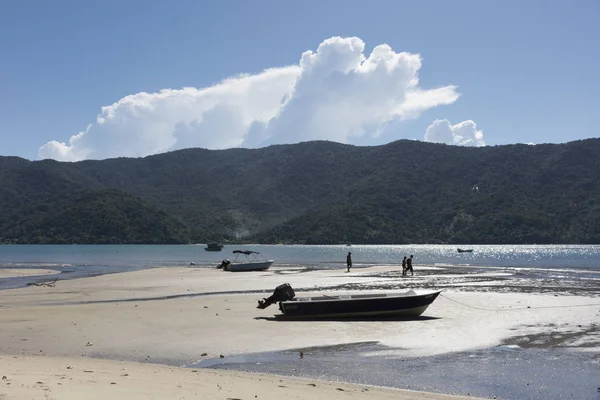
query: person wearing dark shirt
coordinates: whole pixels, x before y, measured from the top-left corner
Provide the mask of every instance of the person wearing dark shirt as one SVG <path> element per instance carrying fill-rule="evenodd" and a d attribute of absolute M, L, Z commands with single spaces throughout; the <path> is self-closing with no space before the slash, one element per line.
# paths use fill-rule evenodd
<path fill-rule="evenodd" d="M 347 266 L 347 272 L 349 272 L 351 267 L 352 267 L 352 263 L 351 252 L 348 252 L 346 260 Z"/>
<path fill-rule="evenodd" d="M 402 276 L 406 276 L 407 266 L 407 258 L 405 255 L 402 261 Z"/>
<path fill-rule="evenodd" d="M 407 273 L 409 271 L 411 272 L 411 276 L 414 275 L 413 270 L 412 263 L 413 255 L 409 255 L 411 256 L 406 260 L 406 269 Z"/>

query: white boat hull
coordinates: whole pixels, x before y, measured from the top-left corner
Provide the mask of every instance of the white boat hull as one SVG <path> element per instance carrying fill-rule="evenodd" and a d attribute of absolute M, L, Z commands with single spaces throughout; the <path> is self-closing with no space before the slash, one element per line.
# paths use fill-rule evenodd
<path fill-rule="evenodd" d="M 257 271 L 262 271 L 266 270 L 270 268 L 274 261 L 271 260 L 267 261 L 253 262 L 245 263 L 229 264 L 223 268 L 227 271 L 234 272 Z"/>

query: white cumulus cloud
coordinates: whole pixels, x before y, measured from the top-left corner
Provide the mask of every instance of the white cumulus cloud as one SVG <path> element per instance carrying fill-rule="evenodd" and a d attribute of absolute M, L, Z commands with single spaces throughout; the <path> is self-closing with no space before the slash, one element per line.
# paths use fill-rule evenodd
<path fill-rule="evenodd" d="M 471 146 L 485 146 L 485 143 L 483 139 L 483 131 L 477 129 L 475 122 L 471 120 L 467 120 L 454 125 L 453 125 L 446 119 L 441 120 L 436 120 L 431 124 L 428 127 L 425 134 L 424 140 L 428 142 L 443 143 L 452 145 Z"/>
<path fill-rule="evenodd" d="M 233 77 L 208 88 L 164 89 L 157 93 L 139 93 L 127 96 L 108 106 L 103 107 L 95 123 L 70 138 L 67 142 L 51 141 L 39 148 L 39 157 L 68 161 L 75 161 L 89 158 L 98 159 L 123 156 L 136 157 L 189 147 L 217 149 L 236 147 L 255 147 L 320 139 L 348 143 L 359 137 L 376 137 L 389 121 L 418 117 L 423 111 L 439 105 L 451 104 L 460 96 L 452 85 L 427 90 L 418 86 L 418 72 L 421 66 L 421 55 L 403 52 L 397 53 L 387 44 L 377 45 L 367 57 L 364 53 L 365 43 L 359 38 L 333 37 L 322 42 L 315 51 L 305 51 L 297 65 L 268 69 L 258 74 Z"/>

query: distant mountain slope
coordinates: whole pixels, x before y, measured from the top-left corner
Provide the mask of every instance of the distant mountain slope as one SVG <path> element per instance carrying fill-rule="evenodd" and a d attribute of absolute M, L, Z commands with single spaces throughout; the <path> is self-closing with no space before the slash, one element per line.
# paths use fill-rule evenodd
<path fill-rule="evenodd" d="M 312 243 L 432 243 L 440 242 L 459 243 L 600 243 L 600 140 L 589 140 L 560 145 L 519 145 L 477 148 L 469 148 L 410 142 L 396 142 L 378 149 L 375 160 L 380 170 L 366 179 L 357 178 L 350 188 L 343 203 L 327 207 L 319 207 L 260 234 L 260 240 L 279 242 L 296 241 Z"/>
<path fill-rule="evenodd" d="M 0 237 L 31 241 L 31 232 L 36 231 L 38 239 L 50 240 L 55 234 L 31 225 L 15 237 L 15 227 L 39 212 L 30 205 L 64 197 L 70 199 L 83 191 L 127 195 L 150 215 L 171 216 L 163 223 L 172 228 L 167 240 L 205 242 L 209 240 L 255 240 L 267 242 L 334 243 L 600 243 L 600 139 L 591 139 L 558 145 L 517 145 L 471 148 L 402 140 L 382 146 L 360 147 L 320 141 L 255 149 L 206 150 L 189 149 L 138 159 L 117 159 L 64 163 L 49 160 L 32 162 L 12 157 L 0 157 Z M 127 241 L 142 239 L 140 220 L 128 219 L 134 233 L 128 233 Z M 98 240 L 98 233 L 81 233 L 81 242 Z"/>
<path fill-rule="evenodd" d="M 189 241 L 189 230 L 181 223 L 163 212 L 148 207 L 132 196 L 115 190 L 78 192 L 43 201 L 28 204 L 18 217 L 18 223 L 4 222 L 2 226 L 2 238 L 17 238 L 19 243 L 52 243 L 56 244 L 67 243 L 107 244 L 127 243 L 132 244 L 168 244 L 185 243 Z"/>

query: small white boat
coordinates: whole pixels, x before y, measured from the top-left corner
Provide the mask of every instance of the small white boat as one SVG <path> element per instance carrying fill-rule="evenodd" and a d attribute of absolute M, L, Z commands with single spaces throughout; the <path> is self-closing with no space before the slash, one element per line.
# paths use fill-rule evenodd
<path fill-rule="evenodd" d="M 235 257 L 233 261 L 224 260 L 220 266 L 223 270 L 232 272 L 253 271 L 261 271 L 269 269 L 274 262 L 273 260 L 268 260 L 262 256 L 259 252 L 247 250 L 234 250 Z"/>

